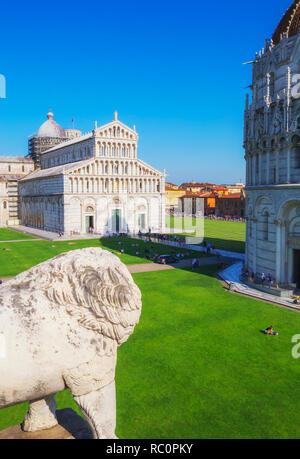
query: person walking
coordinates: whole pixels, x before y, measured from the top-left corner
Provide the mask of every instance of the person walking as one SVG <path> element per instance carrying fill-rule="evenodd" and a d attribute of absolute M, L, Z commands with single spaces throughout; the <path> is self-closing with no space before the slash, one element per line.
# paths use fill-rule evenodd
<path fill-rule="evenodd" d="M 197 263 L 197 259 L 195 257 L 192 261 L 192 270 L 193 272 Z"/>
<path fill-rule="evenodd" d="M 272 276 L 269 272 L 268 277 L 268 281 L 269 289 L 271 289 L 272 283 Z"/>
<path fill-rule="evenodd" d="M 266 277 L 265 279 L 265 275 L 263 272 L 261 275 L 261 281 L 263 287 L 264 285 L 265 281 Z"/>

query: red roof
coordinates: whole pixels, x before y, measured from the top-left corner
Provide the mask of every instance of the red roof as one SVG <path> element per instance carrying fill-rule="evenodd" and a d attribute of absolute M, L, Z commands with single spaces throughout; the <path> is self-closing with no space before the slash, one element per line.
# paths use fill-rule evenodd
<path fill-rule="evenodd" d="M 218 199 L 240 199 L 241 197 L 241 193 L 231 193 L 231 194 L 220 196 L 219 195 Z"/>
<path fill-rule="evenodd" d="M 181 197 L 183 198 L 188 197 L 192 197 L 209 198 L 215 198 L 216 196 L 216 194 L 212 192 L 187 192 L 185 196 Z"/>
<path fill-rule="evenodd" d="M 182 188 L 178 187 L 179 188 L 174 188 L 167 185 L 165 185 L 165 191 L 174 191 L 179 192 L 177 191 L 181 192 L 185 192 L 186 190 Z"/>

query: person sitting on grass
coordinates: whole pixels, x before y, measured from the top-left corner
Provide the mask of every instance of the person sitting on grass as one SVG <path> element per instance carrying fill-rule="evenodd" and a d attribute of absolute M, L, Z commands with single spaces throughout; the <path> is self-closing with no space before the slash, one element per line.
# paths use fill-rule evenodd
<path fill-rule="evenodd" d="M 268 327 L 265 331 L 265 334 L 270 335 L 278 336 L 278 333 L 274 331 L 273 326 Z"/>

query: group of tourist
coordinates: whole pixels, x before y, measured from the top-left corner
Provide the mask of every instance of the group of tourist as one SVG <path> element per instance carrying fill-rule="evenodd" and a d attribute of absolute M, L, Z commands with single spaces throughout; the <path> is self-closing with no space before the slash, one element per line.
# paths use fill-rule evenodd
<path fill-rule="evenodd" d="M 234 222 L 241 222 L 245 223 L 246 221 L 246 219 L 241 217 L 235 216 L 236 217 L 228 216 L 217 216 L 213 214 L 212 214 L 204 217 L 204 218 L 212 220 L 218 220 Z"/>
<path fill-rule="evenodd" d="M 144 239 L 145 247 L 144 249 L 140 244 L 136 243 L 132 243 L 131 246 L 135 255 L 146 259 L 155 262 L 162 254 L 157 253 L 155 245 L 150 245 L 153 241 L 148 238 Z M 178 250 L 175 247 L 170 249 L 170 255 L 176 258 L 176 259 L 180 259 L 189 258 L 191 254 L 190 252 L 185 252 Z M 118 245 L 120 246 L 119 252 L 123 255 L 125 254 L 125 247 L 123 241 L 118 241 Z M 128 250 L 128 254 L 132 255 L 132 251 Z M 123 237 L 120 234 L 119 238 Z M 125 237 L 128 235 L 122 235 Z"/>
<path fill-rule="evenodd" d="M 250 278 L 250 281 L 253 282 L 257 282 L 258 284 L 259 280 L 261 284 L 264 288 L 267 280 L 268 286 L 271 289 L 273 282 L 273 278 L 271 273 L 267 273 L 269 274 L 266 277 L 265 273 L 260 273 L 259 275 L 253 272 L 250 275 L 249 272 L 244 266 L 242 269 L 242 277 L 245 278 Z"/>

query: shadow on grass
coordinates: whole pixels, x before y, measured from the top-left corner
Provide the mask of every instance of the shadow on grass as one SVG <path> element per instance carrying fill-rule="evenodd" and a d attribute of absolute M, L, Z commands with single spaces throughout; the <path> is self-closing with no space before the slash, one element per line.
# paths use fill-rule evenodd
<path fill-rule="evenodd" d="M 201 258 L 205 255 L 202 253 L 188 249 L 170 246 L 162 243 L 145 241 L 141 239 L 135 239 L 127 237 L 111 237 L 109 238 L 104 238 L 100 239 L 101 246 L 120 255 L 123 248 L 124 252 L 124 255 L 129 255 L 144 260 L 145 263 L 150 262 L 155 262 L 156 256 L 165 255 L 177 256 L 179 254 L 178 260 L 184 260 L 191 259 L 195 257 Z"/>
<path fill-rule="evenodd" d="M 221 250 L 225 250 L 233 252 L 244 253 L 245 251 L 245 243 L 244 241 L 234 240 L 230 240 L 218 238 L 210 237 L 205 237 L 206 242 L 216 246 L 217 249 Z"/>

